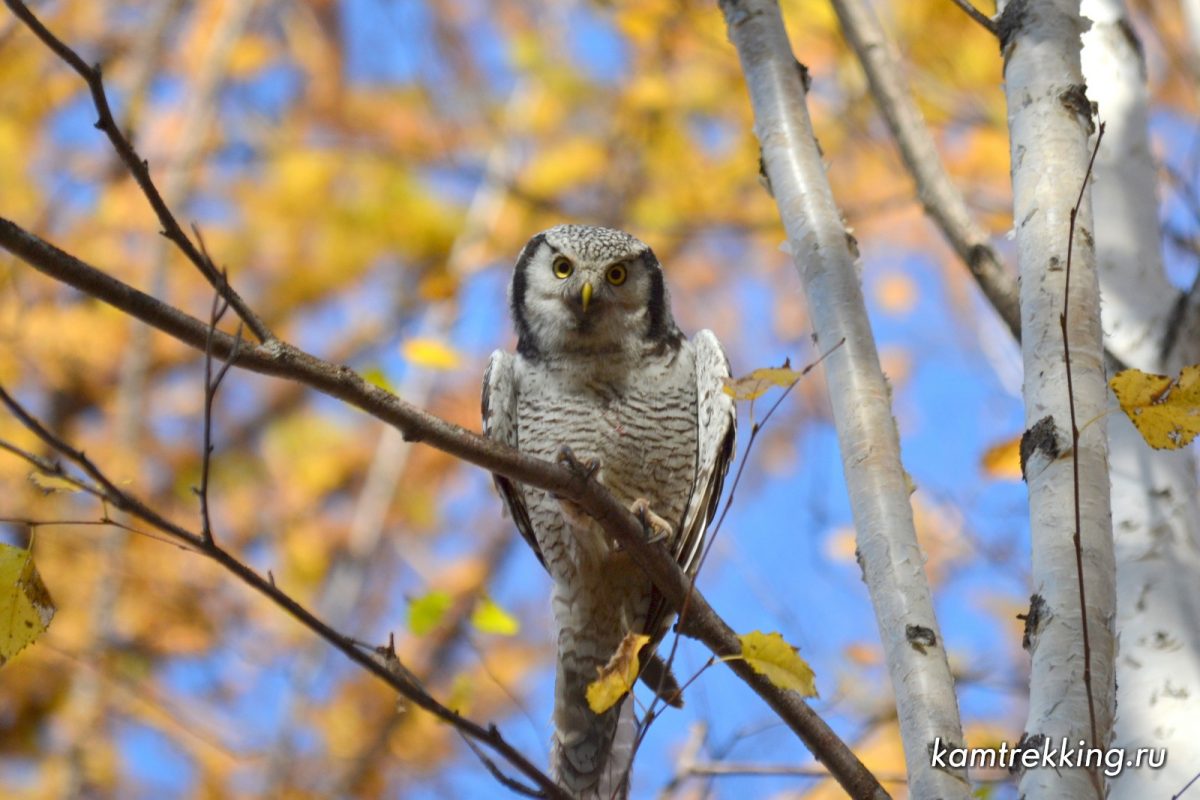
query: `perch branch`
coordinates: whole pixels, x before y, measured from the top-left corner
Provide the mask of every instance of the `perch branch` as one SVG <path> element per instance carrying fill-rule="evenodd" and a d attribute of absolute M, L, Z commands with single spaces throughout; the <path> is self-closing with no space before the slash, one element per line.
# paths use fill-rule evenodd
<path fill-rule="evenodd" d="M 420 441 L 483 468 L 576 502 L 603 525 L 650 577 L 676 612 L 688 602 L 687 635 L 699 639 L 718 657 L 741 654 L 738 637 L 698 592 L 690 592 L 690 582 L 666 551 L 647 542 L 637 518 L 598 483 L 558 465 L 531 457 L 418 409 L 380 387 L 370 384 L 348 367 L 331 364 L 278 339 L 259 344 L 242 342 L 239 349 L 235 338 L 108 275 L 0 217 L 0 245 L 41 272 L 110 305 L 202 352 L 210 344 L 213 356 L 228 361 L 236 350 L 237 367 L 298 382 L 357 408 L 397 428 L 409 441 Z M 887 797 L 881 785 L 850 749 L 797 694 L 777 687 L 742 660 L 736 659 L 725 663 L 782 718 L 853 797 Z"/>

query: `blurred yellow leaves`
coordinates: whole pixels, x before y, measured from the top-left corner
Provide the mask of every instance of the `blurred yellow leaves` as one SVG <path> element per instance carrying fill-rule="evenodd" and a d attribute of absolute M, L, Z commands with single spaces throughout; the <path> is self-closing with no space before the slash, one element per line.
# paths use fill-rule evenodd
<path fill-rule="evenodd" d="M 228 60 L 228 70 L 231 77 L 236 78 L 246 78 L 263 69 L 274 57 L 275 46 L 264 37 L 255 35 L 243 35 L 229 53 Z"/>
<path fill-rule="evenodd" d="M 625 2 L 614 12 L 614 20 L 621 31 L 635 43 L 644 46 L 654 43 L 660 35 L 668 21 L 679 14 L 678 4 L 667 0 L 648 0 L 644 2 Z"/>
<path fill-rule="evenodd" d="M 127 338 L 130 323 L 117 312 L 96 302 L 87 301 L 68 305 L 58 306 L 40 303 L 21 312 L 19 329 L 20 343 L 19 348 L 26 358 L 36 362 L 44 379 L 57 385 L 77 385 L 103 376 L 112 363 L 112 353 L 120 349 Z M 97 342 L 106 342 L 105 347 L 96 346 Z"/>
<path fill-rule="evenodd" d="M 417 636 L 423 636 L 437 628 L 453 604 L 453 597 L 446 591 L 432 591 L 409 602 L 408 617 L 408 626 L 410 631 Z"/>
<path fill-rule="evenodd" d="M 553 194 L 596 179 L 610 166 L 608 157 L 599 140 L 591 137 L 577 136 L 549 146 L 526 172 L 522 182 L 526 189 L 540 195 Z"/>
<path fill-rule="evenodd" d="M 342 485 L 358 467 L 357 459 L 352 456 L 357 451 L 357 445 L 346 429 L 329 418 L 314 413 L 294 416 L 277 422 L 266 431 L 262 447 L 263 456 L 274 477 L 279 497 L 287 508 L 301 508 L 315 497 L 320 497 Z"/>
<path fill-rule="evenodd" d="M 466 601 L 473 603 L 469 621 L 474 628 L 480 632 L 512 637 L 520 631 L 519 621 L 489 597 L 483 596 L 473 601 L 469 598 L 457 599 L 449 591 L 433 590 L 410 601 L 408 612 L 408 628 L 415 636 L 425 636 L 441 626 L 457 603 Z"/>
<path fill-rule="evenodd" d="M 38 638 L 48 627 L 55 613 L 55 606 L 35 566 L 30 550 L 0 543 L 0 666 Z"/>
<path fill-rule="evenodd" d="M 729 657 L 723 660 L 739 658 L 746 661 L 756 672 L 765 676 L 775 687 L 796 692 L 805 697 L 817 697 L 814 674 L 808 663 L 798 655 L 798 651 L 784 640 L 778 632 L 764 634 L 758 630 L 738 636 L 742 647 L 742 655 Z"/>
<path fill-rule="evenodd" d="M 506 636 L 516 635 L 520 629 L 519 621 L 490 598 L 485 596 L 478 601 L 469 619 L 473 627 L 482 632 Z"/>
<path fill-rule="evenodd" d="M 1187 446 L 1200 432 L 1200 364 L 1183 367 L 1178 378 L 1147 373 L 1134 369 L 1123 370 L 1115 375 L 1109 383 L 1122 409 L 1150 446 L 1157 449 L 1177 449 Z"/>
<path fill-rule="evenodd" d="M 589 707 L 595 714 L 601 714 L 616 705 L 632 688 L 637 679 L 640 669 L 638 656 L 640 649 L 650 641 L 650 636 L 630 632 L 626 635 L 607 664 L 599 670 L 598 678 L 587 686 L 586 696 Z"/>
<path fill-rule="evenodd" d="M 993 445 L 986 450 L 981 459 L 981 465 L 985 474 L 992 478 L 1006 480 L 1020 480 L 1022 476 L 1020 460 L 1020 443 L 1022 438 L 1019 434 Z"/>
<path fill-rule="evenodd" d="M 461 361 L 461 356 L 454 348 L 440 340 L 428 338 L 415 338 L 404 341 L 401 349 L 403 357 L 413 365 L 435 370 L 453 370 L 459 368 Z"/>

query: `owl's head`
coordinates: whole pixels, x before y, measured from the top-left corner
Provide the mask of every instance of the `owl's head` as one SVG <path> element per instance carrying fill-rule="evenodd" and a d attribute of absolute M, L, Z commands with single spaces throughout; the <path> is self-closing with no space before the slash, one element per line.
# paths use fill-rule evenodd
<path fill-rule="evenodd" d="M 530 358 L 561 353 L 584 354 L 636 354 L 645 350 L 679 345 L 681 337 L 670 312 L 668 295 L 660 265 L 648 245 L 622 231 L 596 226 L 558 225 L 534 236 L 525 246 L 515 265 L 510 291 L 511 310 L 518 337 L 518 352 Z"/>

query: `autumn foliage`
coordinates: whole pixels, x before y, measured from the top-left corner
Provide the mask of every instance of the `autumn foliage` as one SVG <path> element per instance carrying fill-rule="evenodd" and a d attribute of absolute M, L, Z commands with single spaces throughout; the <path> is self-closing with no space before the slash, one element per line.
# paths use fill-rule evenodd
<path fill-rule="evenodd" d="M 530 235 L 564 219 L 618 225 L 650 243 L 665 267 L 680 327 L 715 329 L 744 380 L 730 391 L 746 401 L 801 377 L 797 371 L 752 369 L 819 359 L 771 196 L 763 185 L 744 80 L 715 3 L 659 0 L 567 4 L 512 2 L 66 2 L 37 9 L 49 27 L 102 69 L 116 113 L 181 222 L 195 225 L 207 254 L 276 333 L 459 425 L 479 430 L 479 385 L 487 353 L 510 342 L 504 288 L 513 258 Z M 411 707 L 209 562 L 7 453 L 0 453 L 0 539 L 31 551 L 56 612 L 47 632 L 0 671 L 0 793 L 7 797 L 300 797 L 491 796 L 499 787 L 450 727 Z M 397 657 L 443 704 L 474 719 L 496 721 L 536 764 L 544 762 L 551 677 L 548 584 L 491 493 L 488 476 L 303 387 L 233 370 L 214 407 L 210 494 L 214 537 L 345 633 L 374 647 L 394 636 Z M 809 101 L 834 190 L 863 255 L 863 278 L 914 479 L 914 513 L 933 590 L 958 610 L 944 622 L 972 742 L 1017 740 L 1022 703 L 1003 688 L 1024 681 L 1018 614 L 1025 602 L 1015 438 L 1021 432 L 1010 339 L 925 215 L 825 2 L 783 2 L 793 47 L 813 78 Z M 819 368 L 803 378 L 760 437 L 700 585 L 739 630 L 781 631 L 784 639 L 755 635 L 745 657 L 810 695 L 897 796 L 904 765 L 873 624 L 864 602 Z M 0 385 L 163 515 L 197 529 L 203 429 L 203 355 L 0 254 Z M 84 260 L 192 315 L 208 319 L 213 289 L 160 234 L 156 218 L 101 134 L 84 83 L 5 10 L 0 23 L 0 213 Z M 1011 257 L 1008 144 L 996 40 L 950 3 L 878 3 L 950 173 L 1003 254 Z M 643 746 L 659 755 L 635 783 L 638 792 L 693 789 L 672 759 L 700 724 L 712 732 L 712 759 L 725 756 L 772 716 L 735 682 L 709 670 Z M 1155 98 L 1167 114 L 1194 110 L 1193 88 L 1171 67 L 1183 50 L 1174 4 L 1140 4 Z M 829 780 L 733 778 L 717 792 L 774 790 L 836 796 Z M 762 737 L 764 759 L 807 764 L 808 752 L 778 730 Z M 0 414 L 0 439 L 46 458 L 53 455 L 9 414 Z M 700 670 L 709 654 L 683 644 L 682 680 Z M 631 688 L 637 665 L 613 672 L 616 696 Z M 24 619 L 41 619 L 36 599 L 13 597 Z M 4 544 L 0 574 L 27 575 Z"/>

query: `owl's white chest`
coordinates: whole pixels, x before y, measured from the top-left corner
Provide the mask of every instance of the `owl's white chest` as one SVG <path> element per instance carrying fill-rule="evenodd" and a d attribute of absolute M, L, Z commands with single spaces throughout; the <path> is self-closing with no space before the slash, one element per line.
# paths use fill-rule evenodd
<path fill-rule="evenodd" d="M 568 445 L 580 460 L 599 460 L 597 478 L 625 505 L 644 497 L 654 512 L 679 527 L 693 486 L 697 453 L 696 370 L 691 348 L 685 345 L 671 358 L 657 358 L 624 367 L 609 363 L 558 365 L 552 363 L 527 364 L 519 372 L 518 437 L 520 450 L 552 461 L 563 445 Z M 612 551 L 597 524 L 540 490 L 527 489 L 532 524 L 548 564 L 557 556 L 566 558 L 572 572 Z M 561 572 L 551 565 L 551 573 Z"/>

